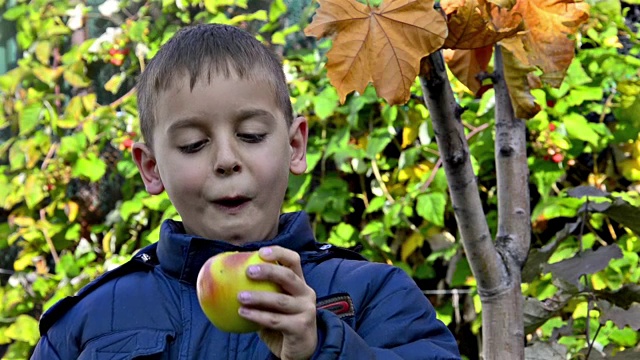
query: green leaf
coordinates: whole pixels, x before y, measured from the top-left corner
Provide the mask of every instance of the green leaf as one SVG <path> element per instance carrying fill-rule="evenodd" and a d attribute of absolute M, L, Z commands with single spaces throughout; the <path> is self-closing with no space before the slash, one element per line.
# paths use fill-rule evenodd
<path fill-rule="evenodd" d="M 38 173 L 32 173 L 27 176 L 25 184 L 25 200 L 26 204 L 29 209 L 34 209 L 46 196 L 44 189 L 44 187 L 46 184 L 42 174 Z"/>
<path fill-rule="evenodd" d="M 576 106 L 588 101 L 597 101 L 603 99 L 603 89 L 600 87 L 588 87 L 580 86 L 571 90 L 566 98 L 567 102 L 570 106 Z"/>
<path fill-rule="evenodd" d="M 35 49 L 35 53 L 36 57 L 41 63 L 45 65 L 49 65 L 52 49 L 52 47 L 51 42 L 47 41 L 39 41 L 36 46 Z"/>
<path fill-rule="evenodd" d="M 350 134 L 350 130 L 348 127 L 344 127 L 341 129 L 332 136 L 326 148 L 325 158 L 330 156 L 348 147 L 348 145 Z"/>
<path fill-rule="evenodd" d="M 387 199 L 383 196 L 379 196 L 374 198 L 369 202 L 369 205 L 366 210 L 365 213 L 372 213 L 377 211 L 383 208 L 387 201 Z"/>
<path fill-rule="evenodd" d="M 285 14 L 287 10 L 287 7 L 283 0 L 275 0 L 271 3 L 269 13 L 269 20 L 270 22 L 274 22 L 278 20 L 281 16 Z"/>
<path fill-rule="evenodd" d="M 0 76 L 0 88 L 8 93 L 14 93 L 17 87 L 23 79 L 24 76 L 29 72 L 21 67 L 17 67 Z"/>
<path fill-rule="evenodd" d="M 47 27 L 45 31 L 44 37 L 48 38 L 55 37 L 61 35 L 69 35 L 71 32 L 71 28 L 70 30 L 67 26 L 59 25 L 55 25 L 53 26 Z"/>
<path fill-rule="evenodd" d="M 337 92 L 334 87 L 328 86 L 319 94 L 313 98 L 313 102 L 315 114 L 322 120 L 326 119 L 333 114 L 338 106 L 338 102 L 339 98 Z"/>
<path fill-rule="evenodd" d="M 422 194 L 417 197 L 416 210 L 419 215 L 432 224 L 437 226 L 444 227 L 444 217 L 447 201 L 447 196 L 443 193 L 429 193 L 425 194 Z"/>
<path fill-rule="evenodd" d="M 128 201 L 125 201 L 122 205 L 120 210 L 120 214 L 123 220 L 127 221 L 131 215 L 135 213 L 139 213 L 143 208 L 143 203 L 140 199 L 136 198 L 133 199 Z"/>
<path fill-rule="evenodd" d="M 144 42 L 148 41 L 145 32 L 150 26 L 150 22 L 147 20 L 138 20 L 133 23 L 129 30 L 128 34 L 131 40 L 135 42 Z M 206 6 L 206 0 L 205 3 Z"/>
<path fill-rule="evenodd" d="M 40 115 L 43 109 L 42 104 L 36 103 L 37 104 L 32 104 L 25 107 L 20 116 L 19 121 L 20 135 L 27 135 L 38 126 L 40 119 Z"/>
<path fill-rule="evenodd" d="M 6 331 L 5 335 L 12 339 L 19 341 L 26 342 L 32 346 L 36 344 L 39 338 L 38 321 L 32 317 L 28 315 L 22 315 L 18 316 L 13 324 L 12 323 Z"/>
<path fill-rule="evenodd" d="M 91 80 L 86 77 L 84 73 L 85 68 L 83 62 L 76 62 L 63 73 L 64 80 L 73 87 L 78 88 L 85 88 L 91 84 Z"/>
<path fill-rule="evenodd" d="M 592 145 L 597 147 L 600 137 L 591 127 L 586 118 L 576 113 L 572 113 L 565 116 L 562 120 L 565 126 L 569 137 L 585 141 Z"/>
<path fill-rule="evenodd" d="M 22 4 L 17 6 L 11 7 L 4 12 L 3 17 L 5 19 L 11 21 L 15 21 L 27 13 L 28 8 L 26 4 Z"/>
<path fill-rule="evenodd" d="M 375 159 L 377 155 L 381 153 L 392 140 L 392 136 L 386 128 L 377 128 L 369 135 L 366 152 L 369 159 Z"/>
<path fill-rule="evenodd" d="M 340 223 L 333 227 L 329 236 L 328 242 L 334 245 L 342 247 L 352 247 L 356 244 L 357 240 L 357 232 L 355 228 L 351 225 L 346 223 Z"/>
<path fill-rule="evenodd" d="M 66 253 L 60 256 L 59 262 L 56 266 L 56 273 L 62 273 L 65 277 L 70 278 L 75 277 L 80 274 L 81 269 L 76 263 L 74 256 L 70 253 Z"/>
<path fill-rule="evenodd" d="M 83 176 L 94 182 L 98 180 L 105 174 L 107 167 L 103 160 L 99 158 L 93 153 L 89 153 L 86 158 L 79 158 L 72 168 L 72 176 Z"/>

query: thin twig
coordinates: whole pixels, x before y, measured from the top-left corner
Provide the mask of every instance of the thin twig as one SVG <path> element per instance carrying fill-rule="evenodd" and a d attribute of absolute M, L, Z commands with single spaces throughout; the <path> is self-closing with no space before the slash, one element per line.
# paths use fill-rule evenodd
<path fill-rule="evenodd" d="M 586 358 L 584 359 L 588 360 L 592 349 L 596 339 L 602 327 L 602 325 L 603 324 L 599 323 L 598 327 L 594 335 L 593 341 L 590 342 L 586 355 Z M 589 344 L 589 340 L 587 337 L 587 341 Z M 588 328 L 588 325 L 587 326 Z"/>
<path fill-rule="evenodd" d="M 395 200 L 388 190 L 381 176 L 378 165 L 377 166 L 377 162 L 374 157 L 371 161 L 372 169 L 375 177 L 379 184 L 382 191 L 385 196 L 391 203 L 395 203 Z"/>
<path fill-rule="evenodd" d="M 52 144 L 41 166 L 41 170 L 45 170 L 47 167 L 49 162 L 53 157 L 59 146 L 59 145 L 57 142 Z"/>
<path fill-rule="evenodd" d="M 48 234 L 47 230 L 45 228 L 41 229 L 51 253 L 54 261 L 56 265 L 58 265 L 60 260 L 56 248 L 55 250 L 55 246 L 52 241 L 52 240 Z M 46 220 L 45 209 L 43 208 L 44 209 L 40 209 L 40 218 L 41 222 Z"/>

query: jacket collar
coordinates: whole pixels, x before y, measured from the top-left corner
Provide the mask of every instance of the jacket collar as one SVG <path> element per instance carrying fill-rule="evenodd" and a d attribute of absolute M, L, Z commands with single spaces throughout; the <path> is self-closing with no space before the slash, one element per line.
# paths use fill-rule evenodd
<path fill-rule="evenodd" d="M 198 274 L 201 268 L 210 257 L 223 252 L 236 251 L 254 251 L 264 246 L 277 245 L 299 252 L 307 251 L 316 249 L 316 244 L 312 229 L 310 226 L 307 214 L 302 212 L 284 214 L 280 216 L 279 233 L 274 239 L 246 244 L 242 246 L 238 246 L 221 241 L 207 239 L 192 235 L 186 234 L 182 222 L 167 219 L 162 225 L 160 237 L 157 247 L 157 256 L 162 270 L 169 275 L 177 278 L 183 282 L 195 285 Z"/>

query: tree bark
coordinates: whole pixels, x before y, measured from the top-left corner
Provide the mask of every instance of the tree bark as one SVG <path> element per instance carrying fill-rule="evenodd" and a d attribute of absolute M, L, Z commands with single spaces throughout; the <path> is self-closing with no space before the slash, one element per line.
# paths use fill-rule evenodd
<path fill-rule="evenodd" d="M 515 118 L 502 70 L 503 66 L 500 50 L 496 48 L 496 72 L 494 80 L 496 93 L 496 165 L 498 181 L 498 225 L 496 241 L 492 241 L 471 164 L 468 146 L 460 118 L 461 110 L 454 97 L 447 75 L 441 51 L 428 56 L 429 72 L 420 77 L 425 102 L 429 110 L 448 182 L 454 211 L 466 255 L 477 283 L 477 289 L 481 299 L 483 324 L 482 329 L 483 358 L 489 360 L 524 359 L 523 304 L 521 290 L 521 268 L 526 258 L 530 240 L 530 226 L 527 158 L 524 122 Z"/>

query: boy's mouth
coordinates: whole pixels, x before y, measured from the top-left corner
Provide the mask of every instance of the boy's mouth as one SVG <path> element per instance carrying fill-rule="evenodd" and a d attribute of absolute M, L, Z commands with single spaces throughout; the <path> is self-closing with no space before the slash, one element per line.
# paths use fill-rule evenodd
<path fill-rule="evenodd" d="M 250 198 L 242 196 L 234 196 L 232 197 L 226 197 L 218 199 L 213 201 L 214 204 L 227 208 L 231 209 L 233 208 L 237 208 L 251 200 L 250 199 Z"/>

